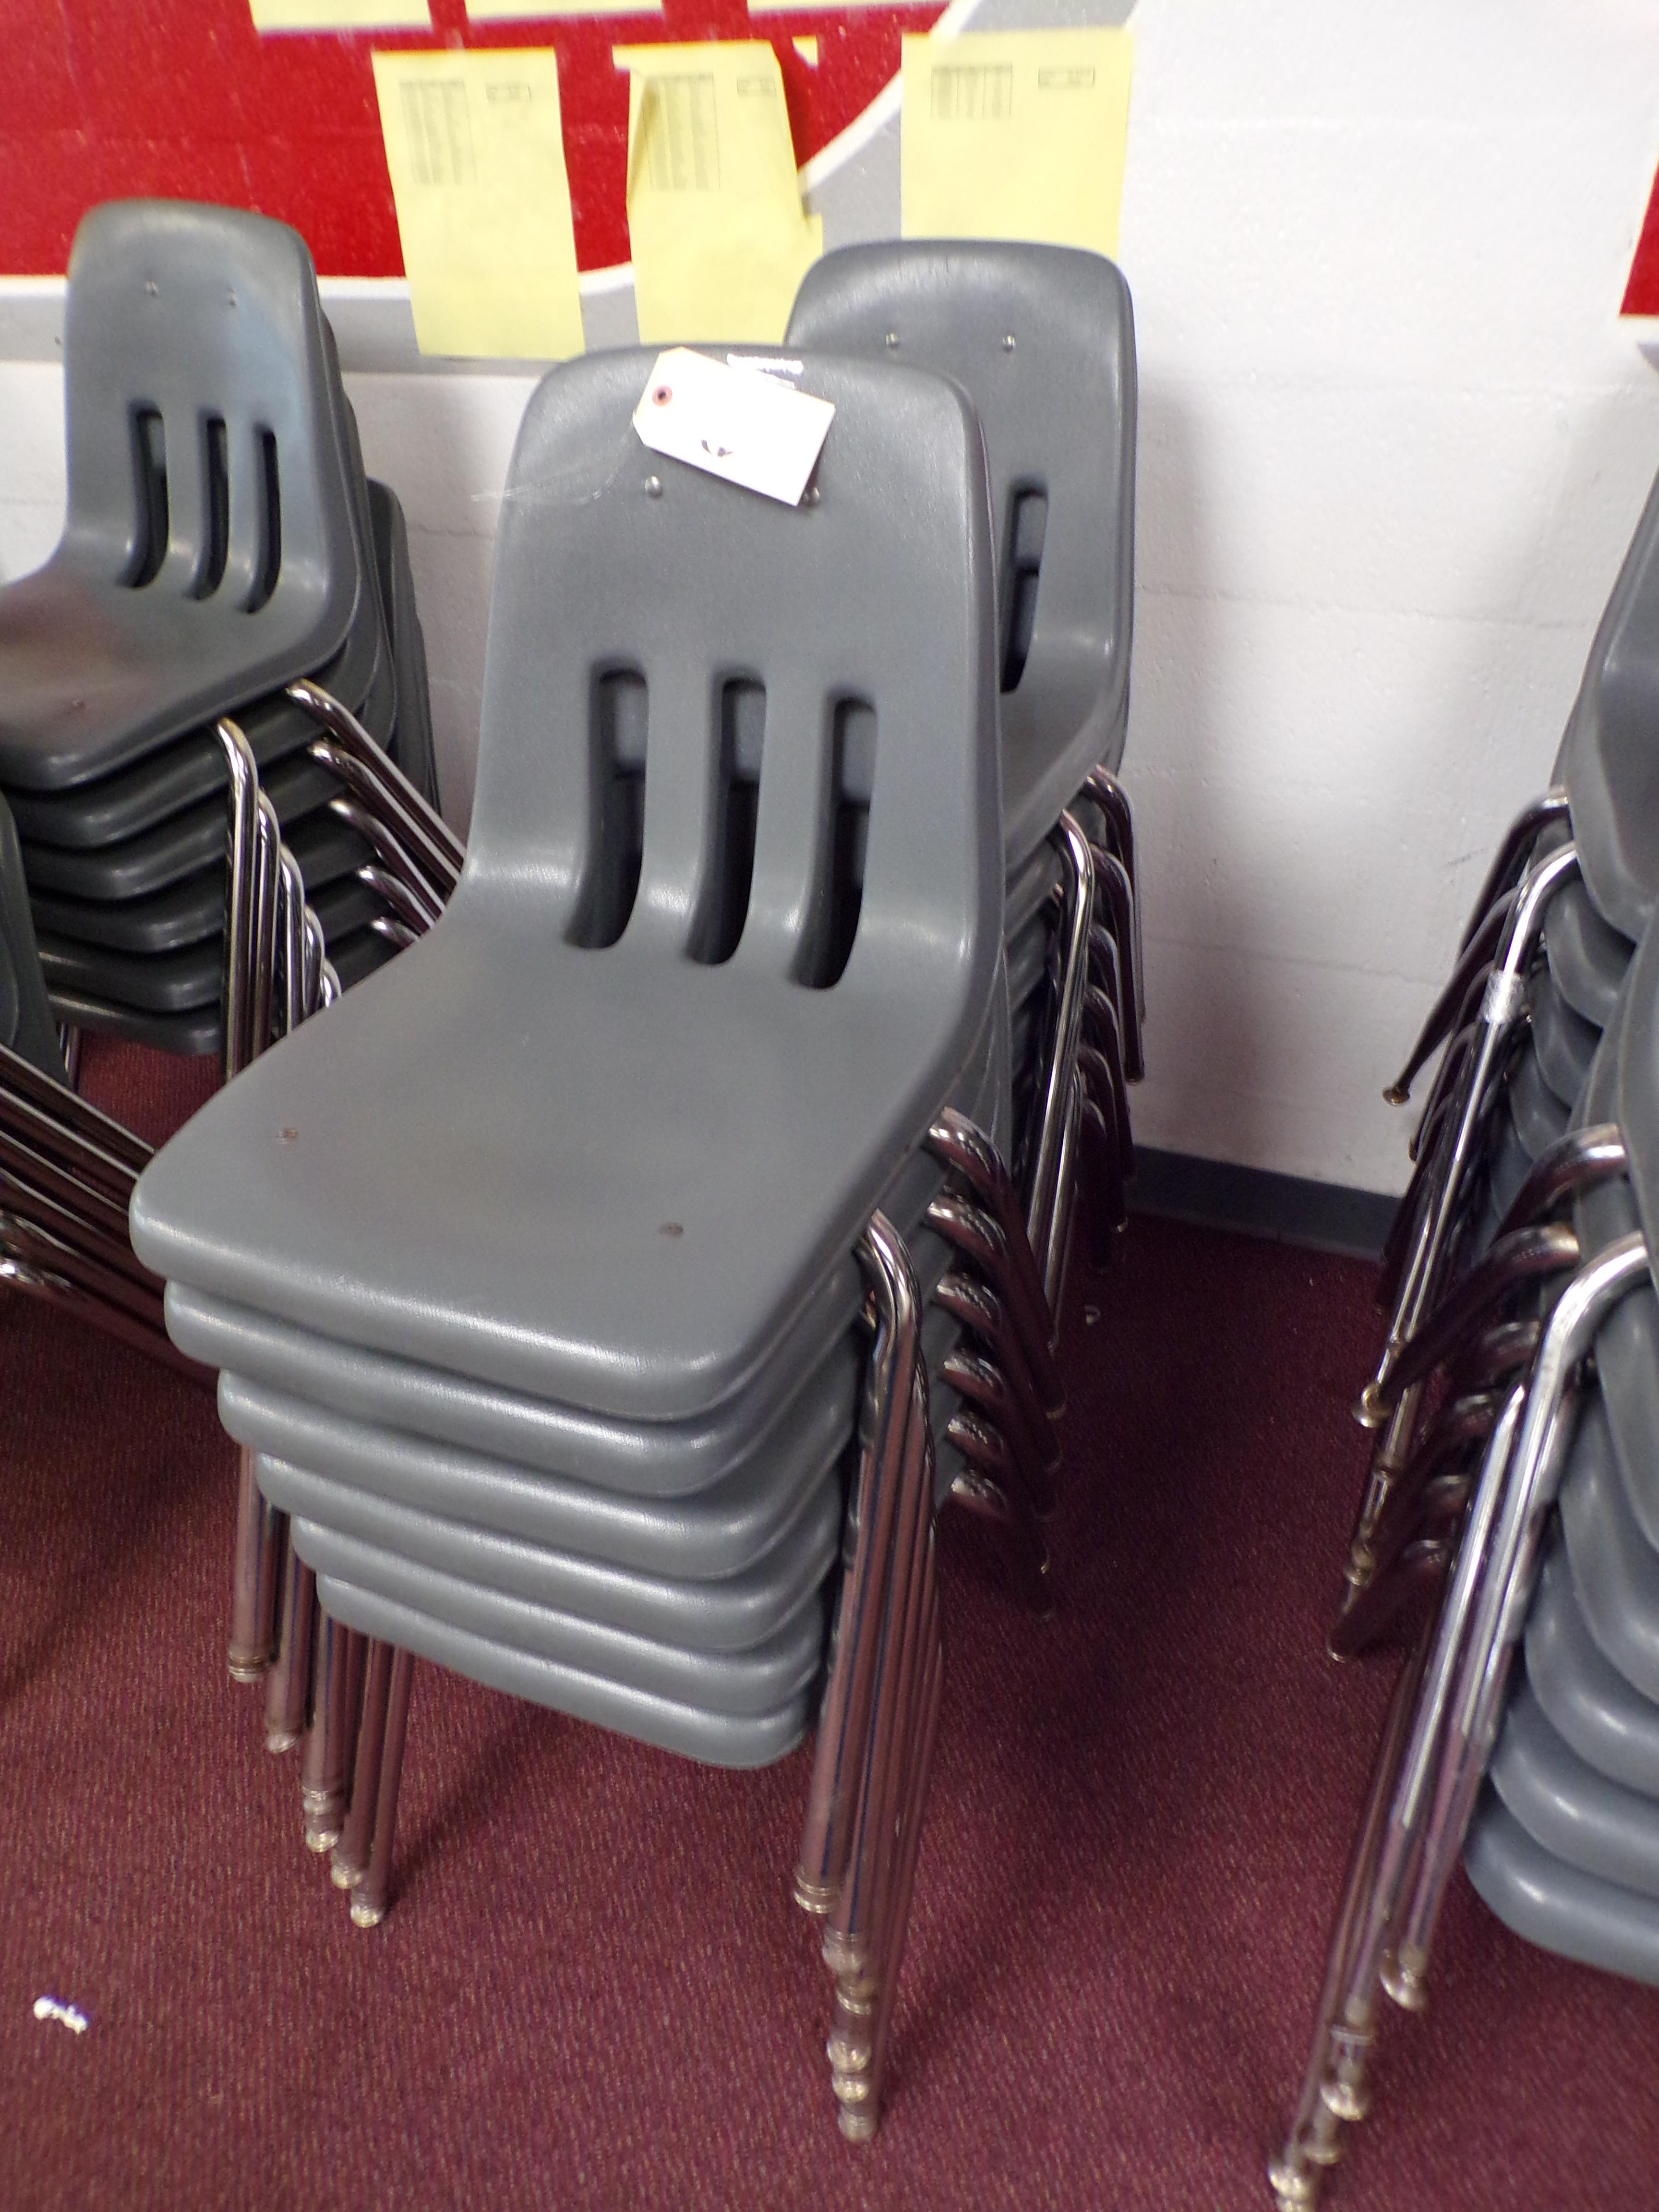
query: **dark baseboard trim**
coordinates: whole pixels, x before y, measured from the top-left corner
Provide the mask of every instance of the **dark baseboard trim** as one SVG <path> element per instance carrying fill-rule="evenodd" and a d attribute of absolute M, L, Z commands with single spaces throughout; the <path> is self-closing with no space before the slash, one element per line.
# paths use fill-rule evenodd
<path fill-rule="evenodd" d="M 1127 1190 L 1132 1212 L 1171 1218 L 1369 1260 L 1378 1258 L 1398 1200 L 1382 1194 L 1136 1146 L 1134 1173 Z"/>

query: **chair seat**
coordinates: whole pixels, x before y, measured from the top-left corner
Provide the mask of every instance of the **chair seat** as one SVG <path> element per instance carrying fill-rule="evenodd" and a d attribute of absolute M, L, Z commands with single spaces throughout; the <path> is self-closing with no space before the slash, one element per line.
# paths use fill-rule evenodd
<path fill-rule="evenodd" d="M 1528 1683 L 1522 1679 L 1508 1706 L 1490 1767 L 1491 1780 L 1507 1807 L 1536 1842 L 1584 1871 L 1659 1900 L 1659 1802 L 1598 1773 L 1575 1753 L 1553 1726 Z"/>
<path fill-rule="evenodd" d="M 821 1674 L 826 1621 L 824 1572 L 779 1626 L 752 1647 L 735 1653 L 693 1649 L 636 1633 L 443 1572 L 413 1565 L 301 1519 L 294 1532 L 300 1555 L 316 1571 L 507 1647 L 576 1669 L 622 1688 L 646 1692 L 716 1715 L 745 1718 L 773 1712 L 810 1689 Z"/>
<path fill-rule="evenodd" d="M 811 1409 L 773 1455 L 746 1463 L 724 1481 L 690 1499 L 631 1498 L 329 1413 L 289 1395 L 227 1374 L 221 1376 L 218 1407 L 224 1426 L 237 1441 L 261 1455 L 310 1469 L 331 1482 L 539 1546 L 653 1576 L 696 1581 L 741 1574 L 750 1568 L 811 1510 L 817 1485 L 837 1480 L 834 1465 L 850 1433 L 836 1409 Z"/>
<path fill-rule="evenodd" d="M 1620 1476 L 1613 1442 L 1599 1396 L 1593 1399 L 1579 1421 L 1570 1469 L 1560 1488 L 1559 1506 L 1574 1588 L 1581 1611 L 1597 1646 L 1614 1668 L 1645 1697 L 1659 1701 L 1659 1556 L 1647 1546 L 1633 1517 Z"/>
<path fill-rule="evenodd" d="M 830 1477 L 844 1441 L 809 1488 L 809 1503 L 759 1557 L 735 1574 L 708 1579 L 647 1572 L 422 1510 L 262 1454 L 258 1469 L 260 1489 L 271 1503 L 319 1533 L 307 1556 L 313 1565 L 333 1559 L 345 1578 L 380 1589 L 371 1572 L 337 1564 L 346 1556 L 320 1549 L 323 1538 L 372 1551 L 410 1572 L 427 1571 L 684 1650 L 738 1653 L 753 1650 L 780 1630 L 828 1577 L 841 1551 L 844 1516 L 842 1483 Z"/>
<path fill-rule="evenodd" d="M 1533 1943 L 1575 1960 L 1651 1984 L 1659 1984 L 1659 1902 L 1582 1871 L 1542 1847 L 1528 1833 L 1488 1784 L 1478 1806 L 1465 1848 L 1465 1868 L 1478 1894 L 1505 1924 Z"/>
<path fill-rule="evenodd" d="M 168 593 L 137 591 L 95 578 L 61 556 L 0 592 L 0 661 L 5 681 L 0 697 L 0 782 L 27 789 L 59 790 L 125 766 L 216 712 L 229 712 L 307 672 L 283 653 L 251 659 L 207 602 Z M 193 670 L 190 691 L 180 694 L 180 665 Z M 88 736 L 106 728 L 112 733 L 105 743 Z M 73 690 L 65 684 L 65 669 L 74 670 Z"/>
<path fill-rule="evenodd" d="M 529 1652 L 366 1591 L 333 1575 L 321 1574 L 316 1582 L 319 1601 L 330 1619 L 491 1687 L 611 1729 L 632 1739 L 711 1765 L 746 1770 L 769 1765 L 787 1755 L 801 1741 L 811 1723 L 816 1702 L 817 1674 L 784 1705 L 769 1713 L 734 1717 L 616 1682 L 538 1653 Z"/>
<path fill-rule="evenodd" d="M 348 1018 L 315 1019 L 216 1098 L 149 1169 L 132 1208 L 135 1249 L 156 1273 L 346 1340 L 604 1413 L 668 1419 L 715 1406 L 744 1382 L 828 1267 L 850 1249 L 871 1208 L 939 1101 L 918 1094 L 917 1078 L 939 1040 L 918 1036 L 916 1010 L 867 991 L 815 993 L 770 975 L 574 948 L 486 925 L 456 903 L 437 928 L 353 1000 Z"/>
<path fill-rule="evenodd" d="M 1526 1630 L 1526 1673 L 1533 1692 L 1558 1734 L 1585 1763 L 1601 1774 L 1654 1799 L 1659 1814 L 1659 1706 L 1640 1694 L 1611 1664 L 1596 1647 L 1578 1606 L 1564 1549 L 1558 1538 L 1545 1565 Z"/>

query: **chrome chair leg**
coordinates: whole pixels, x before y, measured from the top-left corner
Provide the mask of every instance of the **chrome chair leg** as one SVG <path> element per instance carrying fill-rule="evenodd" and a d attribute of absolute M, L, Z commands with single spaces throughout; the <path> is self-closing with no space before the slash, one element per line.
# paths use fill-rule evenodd
<path fill-rule="evenodd" d="M 400 1789 L 414 1670 L 413 1655 L 400 1647 L 392 1650 L 386 1713 L 374 1806 L 374 1830 L 368 1869 L 350 1894 L 350 1914 L 353 1925 L 367 1929 L 379 1925 L 388 1908 L 398 1801 Z"/>
<path fill-rule="evenodd" d="M 1386 1943 L 1417 1863 L 1429 1790 L 1433 1784 L 1458 1662 L 1483 1574 L 1527 1395 L 1523 1385 L 1513 1389 L 1489 1441 L 1456 1565 L 1442 1605 L 1429 1615 L 1416 1648 L 1401 1673 L 1382 1737 L 1328 1964 L 1310 2066 L 1296 2122 L 1271 2175 L 1281 2204 L 1309 2205 L 1318 2197 L 1318 2179 L 1308 2168 L 1333 2162 L 1341 2150 L 1334 2120 L 1359 2121 L 1370 2108 L 1366 2074 L 1375 2031 L 1376 1990 L 1386 1977 Z"/>
<path fill-rule="evenodd" d="M 1059 1501 L 1055 1478 L 1060 1460 L 1058 1443 L 1052 1429 L 1046 1422 L 1040 1429 L 1029 1420 L 1027 1408 L 995 1363 L 966 1346 L 957 1346 L 941 1362 L 940 1380 L 951 1387 L 961 1399 L 995 1425 L 1007 1440 L 1025 1493 L 1040 1518 L 1053 1513 Z"/>
<path fill-rule="evenodd" d="M 315 1613 L 314 1574 L 294 1550 L 287 1515 L 280 1515 L 276 1546 L 282 1562 L 282 1592 L 276 1657 L 267 1674 L 264 1724 L 266 1751 L 279 1756 L 296 1747 L 305 1737 L 311 1700 Z"/>
<path fill-rule="evenodd" d="M 823 1953 L 836 1983 L 830 2073 L 844 2135 L 866 2142 L 878 2127 L 880 2073 L 876 2057 L 893 1996 L 888 1963 L 902 1954 L 902 1917 L 909 1901 L 905 1839 L 919 1819 L 917 1695 L 933 1677 L 939 1644 L 933 1538 L 933 1462 L 925 1367 L 920 1356 L 920 1300 L 902 1242 L 878 1213 L 860 1240 L 859 1253 L 873 1301 L 877 1325 L 866 1378 L 859 1477 L 848 1523 L 852 1548 L 839 1601 L 795 1886 L 797 1901 L 824 1923 Z"/>
<path fill-rule="evenodd" d="M 1558 1207 L 1626 1171 L 1627 1159 L 1622 1135 L 1616 1123 L 1605 1123 L 1570 1129 L 1539 1155 L 1499 1226 L 1498 1239 L 1543 1220 Z"/>
<path fill-rule="evenodd" d="M 1374 1557 L 1372 1571 L 1364 1584 L 1353 1587 L 1326 1641 L 1328 1656 L 1340 1663 L 1351 1661 L 1376 1645 L 1395 1637 L 1401 1627 L 1440 1596 L 1450 1564 L 1452 1546 L 1443 1535 L 1425 1534 L 1413 1537 L 1389 1562 L 1387 1574 L 1378 1572 Z"/>
<path fill-rule="evenodd" d="M 1357 1829 L 1339 1909 L 1328 1942 L 1326 1973 L 1300 2097 L 1284 2145 L 1267 2169 L 1279 2212 L 1302 2212 L 1317 2203 L 1324 2171 L 1340 2159 L 1342 2149 L 1340 2104 L 1354 2102 L 1327 2094 L 1335 2073 L 1334 2045 L 1341 2023 L 1341 2008 L 1353 1946 L 1370 1895 L 1397 1765 L 1414 1704 L 1421 1660 L 1417 1654 L 1407 1662 L 1395 1685 L 1367 1799 Z"/>
<path fill-rule="evenodd" d="M 1103 1078 L 1091 1085 L 1103 1112 L 1110 1112 L 1115 1121 L 1124 1175 L 1133 1173 L 1133 1135 L 1119 1026 L 1114 1004 L 1105 992 L 1091 983 L 1085 991 L 1084 1030 L 1087 1048 L 1094 1052 L 1105 1065 Z"/>
<path fill-rule="evenodd" d="M 434 921 L 446 902 L 426 872 L 420 868 L 380 817 L 358 801 L 343 794 L 330 799 L 327 811 L 351 829 L 368 843 L 384 867 L 397 876 Z"/>
<path fill-rule="evenodd" d="M 1029 1370 L 1045 1403 L 1056 1412 L 1063 1403 L 1063 1393 L 1053 1357 L 1050 1310 L 1040 1276 L 1032 1283 L 1023 1279 L 1010 1243 L 992 1214 L 946 1190 L 929 1202 L 926 1222 L 993 1287 L 1014 1327 Z"/>
<path fill-rule="evenodd" d="M 1139 1005 L 1134 951 L 1135 926 L 1133 890 L 1122 863 L 1112 854 L 1092 847 L 1090 851 L 1097 899 L 1103 911 L 1122 959 L 1127 960 L 1132 979 L 1122 993 L 1123 1051 L 1126 1070 L 1131 1081 L 1140 1081 L 1145 1073 L 1141 1016 Z"/>
<path fill-rule="evenodd" d="M 316 1609 L 310 1723 L 305 1740 L 301 1790 L 306 1847 L 316 1853 L 331 1852 L 339 1839 L 344 1819 L 351 1756 L 349 1739 L 349 1632 L 318 1606 Z"/>
<path fill-rule="evenodd" d="M 1084 1085 L 1074 1057 L 1072 1079 L 1057 1173 L 1055 1199 L 1043 1261 L 1043 1282 L 1048 1310 L 1053 1317 L 1054 1336 L 1057 1340 L 1073 1225 L 1076 1172 L 1079 1133 L 1085 1101 Z"/>
<path fill-rule="evenodd" d="M 1466 945 L 1496 900 L 1519 878 L 1540 832 L 1554 822 L 1570 823 L 1569 799 L 1565 787 L 1552 786 L 1520 811 L 1502 839 L 1460 939 L 1460 951 Z"/>
<path fill-rule="evenodd" d="M 966 1464 L 951 1482 L 952 1500 L 994 1531 L 1000 1557 L 1016 1594 L 1038 1618 L 1048 1618 L 1054 1609 L 1046 1540 L 1020 1478 L 1008 1442 L 996 1425 L 975 1411 L 963 1407 L 951 1415 L 945 1433 Z"/>
<path fill-rule="evenodd" d="M 255 1455 L 245 1447 L 240 1449 L 236 1534 L 228 1666 L 232 1679 L 244 1683 L 260 1680 L 270 1663 L 275 1650 L 280 1534 L 276 1512 L 265 1501 L 258 1484 Z"/>
<path fill-rule="evenodd" d="M 1498 1240 L 1425 1319 L 1402 1348 L 1382 1388 L 1375 1389 L 1370 1410 L 1388 1419 L 1384 1441 L 1374 1456 L 1350 1547 L 1345 1609 L 1369 1583 L 1374 1567 L 1374 1533 L 1393 1490 L 1405 1476 L 1414 1448 L 1416 1420 L 1425 1384 L 1436 1369 L 1454 1358 L 1462 1346 L 1496 1316 L 1504 1300 L 1516 1291 L 1574 1266 L 1579 1256 L 1576 1233 L 1564 1223 L 1516 1229 Z M 1601 1147 L 1591 1150 L 1597 1165 Z"/>
<path fill-rule="evenodd" d="M 835 1980 L 834 2018 L 829 2049 L 834 2088 L 842 2116 L 866 2118 L 877 2012 L 882 1996 L 880 1968 L 884 1953 L 882 1908 L 890 1872 L 891 1844 L 903 1782 L 902 1761 L 927 1598 L 927 1553 L 931 1534 L 933 1508 L 926 1385 L 920 1367 L 913 1378 L 908 1453 L 915 1465 L 902 1505 L 893 1572 L 878 1644 L 870 1736 L 845 1877 L 825 1917 L 822 1954 Z"/>
<path fill-rule="evenodd" d="M 1421 1115 L 1407 1144 L 1407 1157 L 1415 1166 L 1431 1158 L 1437 1146 L 1478 1030 L 1477 1007 L 1466 1021 L 1460 1019 L 1437 1067 Z M 1482 971 L 1480 986 L 1482 993 L 1491 973 L 1490 966 Z"/>
<path fill-rule="evenodd" d="M 1125 969 L 1111 933 L 1097 918 L 1091 928 L 1088 949 L 1088 987 L 1099 991 L 1110 1005 L 1118 1026 L 1121 1043 L 1123 1030 L 1122 1009 L 1126 988 L 1133 988 L 1133 977 L 1126 979 Z"/>
<path fill-rule="evenodd" d="M 1060 859 L 1062 909 L 1060 976 L 1049 1030 L 1049 1043 L 1038 1088 L 1036 1135 L 1025 1197 L 1027 1238 L 1046 1284 L 1059 1200 L 1060 1155 L 1072 1120 L 1072 1082 L 1088 976 L 1088 948 L 1094 909 L 1094 868 L 1089 845 L 1075 819 L 1066 812 L 1054 834 L 1053 842 Z"/>
<path fill-rule="evenodd" d="M 74 1024 L 62 1024 L 58 1029 L 59 1043 L 64 1063 L 66 1087 L 72 1092 L 78 1091 L 82 1062 L 84 1032 Z"/>
<path fill-rule="evenodd" d="M 355 872 L 356 879 L 379 897 L 392 915 L 416 937 L 428 930 L 438 917 L 396 873 L 374 863 L 365 863 Z"/>
<path fill-rule="evenodd" d="M 308 747 L 311 756 L 330 769 L 349 793 L 380 818 L 442 900 L 452 895 L 465 860 L 465 849 L 451 830 L 349 711 L 319 686 L 303 679 L 288 686 L 286 696 L 322 723 L 325 732 Z"/>
<path fill-rule="evenodd" d="M 253 1057 L 251 994 L 258 896 L 257 832 L 258 770 L 251 745 L 238 725 L 226 717 L 216 723 L 215 734 L 225 755 L 228 781 L 228 888 L 222 1009 L 223 1076 L 228 1082 Z"/>
<path fill-rule="evenodd" d="M 1132 811 L 1127 793 L 1110 771 L 1097 768 L 1085 783 L 1085 792 L 1102 812 L 1109 834 L 1109 843 L 1125 870 L 1131 890 L 1133 980 L 1139 1027 L 1144 1027 L 1146 1011 L 1144 945 L 1141 908 Z"/>
<path fill-rule="evenodd" d="M 375 1812 L 386 1735 L 394 1648 L 380 1639 L 368 1639 L 348 1814 L 331 1859 L 331 1875 L 334 1886 L 348 1891 L 359 1887 L 368 1871 L 373 1843 Z"/>
<path fill-rule="evenodd" d="M 1610 1310 L 1629 1290 L 1651 1279 L 1646 1242 L 1638 1232 L 1613 1243 L 1581 1268 L 1563 1291 L 1547 1324 L 1530 1379 L 1489 1552 L 1471 1607 L 1471 1620 L 1457 1676 L 1416 1881 L 1404 1923 L 1384 1961 L 1382 1981 L 1392 1997 L 1407 2009 L 1420 2008 L 1441 1901 L 1463 1841 L 1498 1725 L 1510 1662 L 1525 1625 L 1545 1521 L 1559 1483 L 1572 1431 L 1571 1408 L 1579 1370 Z"/>
<path fill-rule="evenodd" d="M 868 2011 L 842 2002 L 851 1992 L 837 1987 L 837 2031 L 832 2033 L 829 2052 L 842 2131 L 850 2141 L 868 2141 L 877 2130 L 880 2115 L 886 2050 L 905 1938 L 943 1679 L 943 1646 L 939 1633 L 936 1576 L 931 1526 L 917 1573 L 921 1593 L 915 1632 L 907 1654 L 902 1726 L 896 1748 L 893 1818 L 887 1823 L 890 1841 L 884 1852 L 874 1911 L 872 2001 Z"/>
<path fill-rule="evenodd" d="M 276 939 L 282 956 L 281 1034 L 291 1035 L 312 1011 L 307 999 L 307 957 L 304 921 L 307 907 L 306 890 L 300 866 L 286 844 L 278 844 L 279 898 Z"/>
<path fill-rule="evenodd" d="M 797 1902 L 810 1914 L 827 1915 L 846 1876 L 873 1692 L 875 1670 L 912 1416 L 911 1377 L 920 1359 L 920 1297 L 903 1243 L 884 1216 L 876 1213 L 859 1242 L 859 1259 L 875 1303 L 876 1328 L 866 1367 L 859 1473 L 848 1524 L 854 1540 L 839 1594 L 794 1891 Z"/>
<path fill-rule="evenodd" d="M 1504 1301 L 1577 1264 L 1579 1249 L 1576 1231 L 1564 1222 L 1516 1229 L 1493 1243 L 1478 1262 L 1453 1285 L 1403 1346 L 1380 1398 L 1383 1409 L 1390 1411 L 1404 1389 L 1425 1380 L 1484 1326 L 1498 1318 Z"/>
<path fill-rule="evenodd" d="M 281 896 L 281 828 L 271 800 L 261 791 L 256 803 L 256 901 L 254 915 L 252 972 L 250 990 L 251 1052 L 255 1057 L 272 1042 L 272 1008 L 278 913 Z"/>
<path fill-rule="evenodd" d="M 1086 1089 L 1080 1104 L 1078 1138 L 1091 1231 L 1090 1257 L 1094 1267 L 1103 1269 L 1110 1261 L 1116 1237 L 1127 1227 L 1127 1209 L 1117 1131 Z"/>
<path fill-rule="evenodd" d="M 1578 872 L 1577 851 L 1570 844 L 1549 857 L 1528 875 L 1508 922 L 1501 961 L 1494 967 L 1483 1001 L 1478 1037 L 1457 1091 L 1456 1120 L 1443 1172 L 1436 1179 L 1432 1200 L 1425 1211 L 1425 1231 L 1417 1242 L 1402 1285 L 1382 1360 L 1360 1402 L 1374 1416 L 1398 1355 L 1435 1298 L 1466 1172 L 1474 1159 L 1479 1134 L 1492 1102 L 1496 1070 L 1525 1002 L 1524 976 L 1546 908 L 1561 885 Z"/>
<path fill-rule="evenodd" d="M 1462 1024 L 1456 1018 L 1485 969 L 1490 965 L 1517 894 L 1510 890 L 1492 905 L 1461 951 L 1454 967 L 1429 1013 L 1401 1072 L 1382 1094 L 1386 1102 L 1395 1106 L 1407 1103 L 1413 1080 L 1437 1048 Z"/>
<path fill-rule="evenodd" d="M 1535 1316 L 1522 1321 L 1499 1322 L 1474 1339 L 1448 1367 L 1446 1392 L 1449 1401 L 1486 1389 L 1496 1389 L 1530 1367 L 1540 1339 L 1541 1325 Z"/>

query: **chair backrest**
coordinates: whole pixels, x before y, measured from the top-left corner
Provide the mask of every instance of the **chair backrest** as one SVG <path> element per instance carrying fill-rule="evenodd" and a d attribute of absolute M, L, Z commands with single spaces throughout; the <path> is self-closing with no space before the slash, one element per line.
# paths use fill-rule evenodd
<path fill-rule="evenodd" d="M 1097 741 L 1084 771 L 1118 744 L 1127 706 L 1131 641 L 1137 384 L 1133 314 L 1127 285 L 1111 261 L 1078 249 L 1004 241 L 896 240 L 846 248 L 824 256 L 806 272 L 793 310 L 786 345 L 867 356 L 947 374 L 966 390 L 981 416 L 988 460 L 1000 570 L 999 672 L 1006 748 L 1067 746 L 1085 720 Z M 1062 728 L 1032 726 L 1039 716 L 1052 725 L 1057 696 L 1066 702 Z M 1081 656 L 1088 674 L 1080 693 L 1073 674 Z"/>
<path fill-rule="evenodd" d="M 252 674 L 247 693 L 323 664 L 343 640 L 358 589 L 346 468 L 331 399 L 324 329 L 313 264 L 304 240 L 288 226 L 239 210 L 164 200 L 106 204 L 82 220 L 71 253 L 64 335 L 69 505 L 61 556 L 105 581 L 195 604 L 202 627 L 236 623 Z"/>
<path fill-rule="evenodd" d="M 1000 939 L 1002 883 L 994 657 L 994 562 L 979 427 L 963 394 L 939 377 L 851 360 L 805 359 L 799 385 L 836 407 L 806 500 L 792 508 L 646 449 L 631 424 L 655 356 L 645 350 L 595 356 L 555 369 L 532 396 L 512 461 L 496 550 L 476 793 L 466 867 L 453 911 L 490 902 L 619 963 L 665 957 L 773 976 L 842 1000 L 919 988 L 966 1048 L 983 1013 Z"/>
<path fill-rule="evenodd" d="M 1556 774 L 1570 793 L 1573 830 L 1587 885 L 1602 917 L 1630 937 L 1639 939 L 1659 900 L 1659 480 L 1655 481 L 1596 632 L 1557 761 Z"/>

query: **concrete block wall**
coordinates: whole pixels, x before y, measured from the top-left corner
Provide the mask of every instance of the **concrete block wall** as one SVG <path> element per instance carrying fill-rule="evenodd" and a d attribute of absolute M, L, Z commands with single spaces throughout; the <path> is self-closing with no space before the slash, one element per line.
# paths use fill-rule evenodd
<path fill-rule="evenodd" d="M 1659 459 L 1659 381 L 1616 312 L 1659 149 L 1659 11 L 1647 0 L 1401 0 L 1386 10 L 1341 0 L 1141 0 L 1121 256 L 1136 299 L 1141 385 L 1136 635 L 1127 781 L 1138 810 L 1147 908 L 1148 1079 L 1136 1102 L 1137 1133 L 1147 1145 L 1378 1190 L 1402 1183 L 1405 1127 L 1380 1098 L 1449 958 L 1460 921 L 1501 824 L 1546 777 L 1597 617 Z M 448 810 L 464 829 L 470 805 L 494 531 L 507 460 L 531 377 L 359 368 L 341 339 L 369 468 L 397 488 L 408 512 Z M 51 550 L 63 506 L 61 377 L 49 362 L 0 360 L 0 578 L 22 573 Z M 896 230 L 896 165 L 878 142 L 836 234 Z M 1056 20 L 1042 0 L 987 0 L 986 21 Z M 1064 0 L 1064 14 L 1121 19 L 1110 0 Z M 628 336 L 626 297 L 608 307 L 606 328 Z"/>
<path fill-rule="evenodd" d="M 1380 1100 L 1449 960 L 1461 921 L 1503 822 L 1546 779 L 1595 622 L 1659 460 L 1659 383 L 1616 313 L 1659 148 L 1659 10 L 1599 0 L 1564 11 L 1540 0 L 1400 0 L 1385 9 L 1318 0 L 1142 0 L 1121 252 L 1136 301 L 1141 396 L 1134 693 L 1127 769 L 1147 852 L 1148 1073 L 1136 1125 L 1149 1144 L 1374 1189 L 1398 1189 L 1406 1172 L 1402 1119 Z"/>

